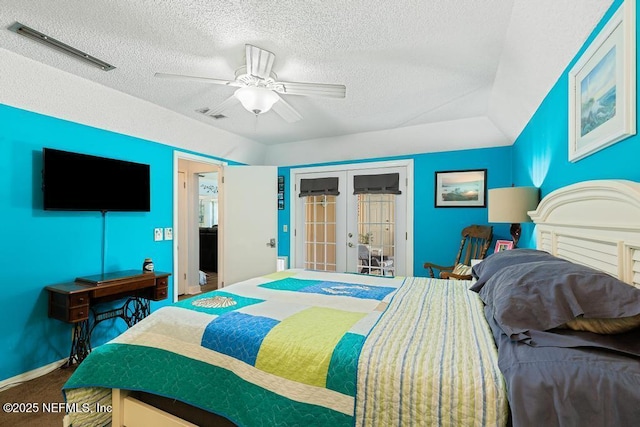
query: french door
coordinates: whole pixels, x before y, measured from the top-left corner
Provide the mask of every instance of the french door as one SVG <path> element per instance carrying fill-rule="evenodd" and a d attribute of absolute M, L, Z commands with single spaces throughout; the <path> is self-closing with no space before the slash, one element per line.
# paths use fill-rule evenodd
<path fill-rule="evenodd" d="M 409 193 L 406 167 L 370 167 L 358 169 L 295 173 L 295 188 L 296 193 L 294 242 L 295 250 L 294 267 L 326 271 L 351 272 L 375 275 L 403 275 L 410 274 L 412 258 L 408 256 L 407 218 Z M 394 194 L 365 191 L 354 195 L 356 177 L 377 177 L 397 174 L 398 191 Z M 313 191 L 298 198 L 300 191 L 311 181 L 318 181 L 328 178 L 337 178 L 336 188 Z M 323 191 L 331 194 L 318 194 Z"/>

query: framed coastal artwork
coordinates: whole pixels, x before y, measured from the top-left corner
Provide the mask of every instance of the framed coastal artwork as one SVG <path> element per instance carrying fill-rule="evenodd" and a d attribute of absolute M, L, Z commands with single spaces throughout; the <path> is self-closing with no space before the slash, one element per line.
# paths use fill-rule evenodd
<path fill-rule="evenodd" d="M 487 169 L 473 170 L 443 171 L 435 172 L 435 207 L 486 207 L 486 181 Z"/>
<path fill-rule="evenodd" d="M 578 60 L 569 72 L 569 161 L 574 162 L 628 137 L 636 133 L 636 77 L 635 0 L 626 0 L 619 8 Z"/>

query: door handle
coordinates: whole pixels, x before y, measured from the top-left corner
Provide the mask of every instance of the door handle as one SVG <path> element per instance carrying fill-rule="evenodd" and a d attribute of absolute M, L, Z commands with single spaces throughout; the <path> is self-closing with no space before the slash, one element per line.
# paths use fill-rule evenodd
<path fill-rule="evenodd" d="M 354 247 L 354 244 L 350 242 L 348 244 L 349 247 Z"/>
<path fill-rule="evenodd" d="M 275 248 L 276 246 L 276 240 L 275 238 L 271 238 L 269 242 L 266 244 L 268 247 Z"/>

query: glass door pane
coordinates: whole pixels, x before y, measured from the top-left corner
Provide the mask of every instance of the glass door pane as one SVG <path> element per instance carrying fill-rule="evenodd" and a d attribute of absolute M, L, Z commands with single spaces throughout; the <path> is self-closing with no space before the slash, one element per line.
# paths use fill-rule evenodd
<path fill-rule="evenodd" d="M 358 252 L 358 273 L 382 275 L 394 275 L 395 235 L 395 195 L 387 194 L 360 194 L 356 196 L 358 200 L 357 204 Z"/>
<path fill-rule="evenodd" d="M 329 271 L 336 271 L 336 196 L 331 196 L 323 195 L 321 196 L 309 196 L 304 198 L 305 220 L 304 247 L 305 245 L 304 262 L 305 268 L 314 270 Z"/>

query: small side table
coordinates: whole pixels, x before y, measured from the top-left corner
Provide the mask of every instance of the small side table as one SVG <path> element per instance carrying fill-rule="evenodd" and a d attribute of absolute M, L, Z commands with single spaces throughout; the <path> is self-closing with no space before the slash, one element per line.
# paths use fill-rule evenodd
<path fill-rule="evenodd" d="M 71 282 L 52 285 L 46 287 L 49 295 L 48 310 L 48 317 L 75 325 L 74 326 L 70 355 L 65 367 L 80 362 L 91 352 L 91 334 L 96 325 L 104 320 L 119 317 L 125 321 L 128 327 L 132 326 L 150 313 L 150 301 L 158 301 L 168 298 L 168 278 L 171 273 L 156 272 L 144 273 L 138 270 L 127 270 L 99 275 L 77 278 L 75 282 Z M 122 306 L 104 311 L 98 311 L 100 304 L 122 299 L 126 299 Z"/>

